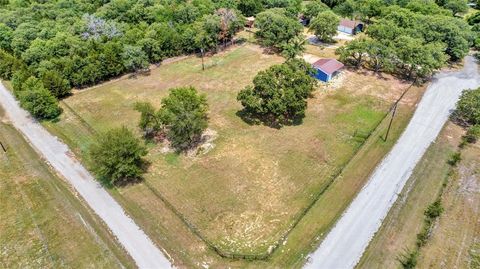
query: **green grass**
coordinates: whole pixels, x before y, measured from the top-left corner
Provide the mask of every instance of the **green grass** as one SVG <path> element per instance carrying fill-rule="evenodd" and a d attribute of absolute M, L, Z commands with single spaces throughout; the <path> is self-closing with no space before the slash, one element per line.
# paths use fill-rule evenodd
<path fill-rule="evenodd" d="M 121 266 L 129 268 L 134 267 L 133 262 L 117 243 L 100 221 L 93 215 L 58 177 L 51 173 L 48 167 L 39 157 L 22 137 L 11 125 L 0 122 L 0 140 L 7 149 L 7 154 L 0 150 L 0 243 L 1 247 L 0 268 L 58 268 L 62 267 L 79 268 L 117 268 Z M 0 118 L 3 113 L 0 108 Z"/>
<path fill-rule="evenodd" d="M 59 122 L 49 122 L 44 125 L 71 146 L 82 157 L 96 133 L 124 124 L 135 130 L 139 115 L 131 108 L 135 101 L 149 100 L 157 106 L 169 88 L 188 85 L 193 85 L 206 94 L 210 107 L 210 128 L 218 132 L 214 150 L 194 158 L 181 155 L 160 153 L 160 145 L 151 148 L 148 158 L 152 165 L 145 177 L 145 183 L 110 191 L 113 195 L 158 244 L 184 266 L 200 267 L 202 261 L 213 266 L 266 266 L 265 262 L 247 262 L 222 259 L 206 247 L 204 240 L 226 253 L 249 254 L 266 254 L 285 234 L 290 233 L 285 246 L 280 246 L 268 264 L 298 266 L 304 262 L 303 255 L 312 249 L 316 237 L 330 227 L 365 181 L 377 163 L 390 148 L 408 121 L 414 106 L 406 105 L 400 110 L 391 140 L 386 143 L 379 139 L 380 133 L 375 133 L 370 138 L 338 180 L 336 176 L 350 160 L 387 111 L 393 101 L 382 96 L 400 96 L 398 89 L 391 85 L 399 83 L 392 79 L 378 80 L 375 76 L 352 75 L 346 85 L 328 93 L 319 89 L 310 101 L 306 117 L 301 125 L 285 127 L 279 130 L 260 125 L 250 126 L 235 114 L 242 108 L 236 100 L 237 92 L 250 83 L 256 73 L 284 60 L 276 55 L 264 55 L 258 46 L 245 45 L 207 59 L 210 67 L 202 73 L 200 59 L 193 57 L 152 70 L 150 76 L 121 80 L 77 93 L 64 101 L 65 111 Z M 315 213 L 309 213 L 298 223 L 307 208 Z M 183 215 L 183 223 L 173 212 Z M 289 232 L 292 225 L 299 223 L 298 227 Z M 379 131 L 384 131 L 386 126 L 383 122 Z M 321 192 L 319 200 L 311 206 Z M 376 94 L 367 94 L 367 90 Z M 418 96 L 418 89 L 413 96 Z"/>

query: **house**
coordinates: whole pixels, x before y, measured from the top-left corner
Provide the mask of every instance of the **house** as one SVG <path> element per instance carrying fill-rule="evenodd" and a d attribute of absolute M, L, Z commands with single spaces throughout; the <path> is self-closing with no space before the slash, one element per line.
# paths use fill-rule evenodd
<path fill-rule="evenodd" d="M 344 66 L 344 64 L 340 62 L 335 59 L 321 59 L 317 61 L 312 65 L 315 70 L 316 68 L 316 74 L 315 72 L 314 77 L 322 81 L 326 82 L 330 81 L 333 77 L 337 75 Z"/>
<path fill-rule="evenodd" d="M 338 31 L 349 34 L 354 35 L 363 30 L 364 26 L 363 22 L 345 19 L 342 19 L 339 24 L 337 28 Z"/>

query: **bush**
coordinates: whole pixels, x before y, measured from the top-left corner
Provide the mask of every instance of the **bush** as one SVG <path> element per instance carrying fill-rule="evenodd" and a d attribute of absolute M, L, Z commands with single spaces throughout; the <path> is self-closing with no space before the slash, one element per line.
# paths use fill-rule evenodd
<path fill-rule="evenodd" d="M 460 152 L 456 152 L 451 155 L 449 161 L 448 159 L 448 164 L 452 166 L 456 166 L 459 161 L 461 161 L 461 154 Z"/>
<path fill-rule="evenodd" d="M 463 91 L 459 100 L 456 105 L 456 109 L 453 115 L 456 120 L 465 125 L 476 125 L 480 124 L 480 88 L 473 90 L 465 90 Z"/>
<path fill-rule="evenodd" d="M 428 206 L 424 213 L 424 215 L 428 218 L 432 220 L 440 216 L 444 209 L 443 208 L 439 199 L 437 199 L 437 200 Z"/>
<path fill-rule="evenodd" d="M 412 269 L 416 267 L 418 258 L 418 250 L 413 250 L 415 251 L 409 251 L 407 254 L 403 255 L 402 256 L 399 260 L 401 264 L 404 269 Z"/>
<path fill-rule="evenodd" d="M 480 124 L 479 124 L 469 127 L 465 135 L 462 139 L 464 142 L 468 143 L 472 143 L 472 144 L 476 143 L 480 136 Z"/>
<path fill-rule="evenodd" d="M 107 131 L 107 132 L 99 135 L 94 143 L 90 147 L 88 154 L 92 165 L 92 169 L 97 176 L 99 176 L 101 181 L 108 186 L 115 185 L 124 185 L 138 180 L 143 172 L 145 162 L 142 157 L 147 154 L 147 150 L 128 128 L 122 127 Z"/>
<path fill-rule="evenodd" d="M 237 98 L 244 107 L 244 111 L 249 117 L 253 117 L 261 120 L 268 124 L 276 126 L 276 125 L 289 124 L 304 117 L 307 104 L 306 100 L 311 94 L 317 81 L 309 75 L 313 72 L 309 64 L 302 60 L 292 59 L 281 65 L 275 65 L 264 71 L 259 72 L 256 76 L 253 81 L 254 86 L 249 86 L 239 92 Z"/>

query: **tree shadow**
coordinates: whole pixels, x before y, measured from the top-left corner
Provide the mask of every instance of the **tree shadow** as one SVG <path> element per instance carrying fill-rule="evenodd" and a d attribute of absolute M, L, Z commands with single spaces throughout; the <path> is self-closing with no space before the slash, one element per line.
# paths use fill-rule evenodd
<path fill-rule="evenodd" d="M 244 109 L 236 112 L 236 115 L 240 118 L 246 123 L 250 125 L 263 125 L 275 129 L 280 129 L 285 126 L 297 126 L 302 124 L 304 116 L 300 116 L 283 120 L 278 120 L 271 116 L 256 115 L 247 111 Z"/>

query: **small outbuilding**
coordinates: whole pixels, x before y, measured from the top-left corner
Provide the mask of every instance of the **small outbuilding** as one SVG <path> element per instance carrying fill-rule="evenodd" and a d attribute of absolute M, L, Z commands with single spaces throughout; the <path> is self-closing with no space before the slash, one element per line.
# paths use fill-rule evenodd
<path fill-rule="evenodd" d="M 337 28 L 338 31 L 352 35 L 354 35 L 358 33 L 363 31 L 364 25 L 363 23 L 359 21 L 346 19 L 342 19 L 339 24 Z"/>
<path fill-rule="evenodd" d="M 313 68 L 316 69 L 316 74 L 315 72 L 314 77 L 322 81 L 327 82 L 329 81 L 339 73 L 344 66 L 344 64 L 340 62 L 335 59 L 329 58 L 331 59 L 321 59 L 313 63 Z"/>
<path fill-rule="evenodd" d="M 247 17 L 245 21 L 245 27 L 249 28 L 253 28 L 254 26 L 255 21 L 255 17 Z"/>

